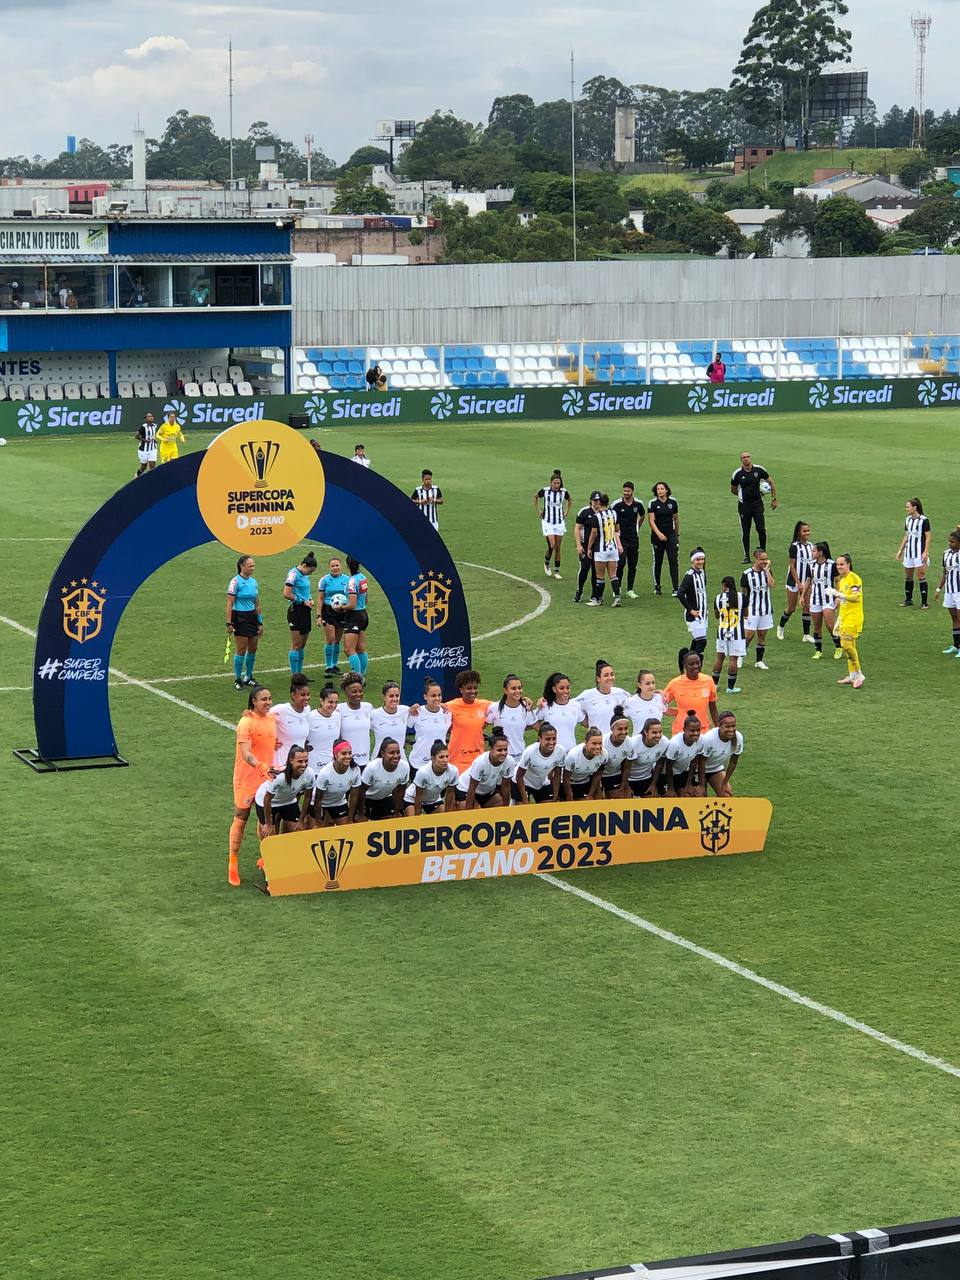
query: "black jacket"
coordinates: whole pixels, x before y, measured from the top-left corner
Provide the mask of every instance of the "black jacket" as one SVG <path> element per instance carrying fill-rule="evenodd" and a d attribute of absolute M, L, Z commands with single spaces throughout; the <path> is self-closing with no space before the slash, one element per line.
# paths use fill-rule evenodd
<path fill-rule="evenodd" d="M 699 609 L 694 579 L 694 573 L 692 569 L 688 569 L 680 583 L 677 593 L 678 602 L 683 606 L 685 618 L 687 622 L 693 621 L 692 611 Z M 707 621 L 705 610 L 701 608 L 701 620 Z M 706 576 L 704 570 L 704 595 L 706 599 Z"/>

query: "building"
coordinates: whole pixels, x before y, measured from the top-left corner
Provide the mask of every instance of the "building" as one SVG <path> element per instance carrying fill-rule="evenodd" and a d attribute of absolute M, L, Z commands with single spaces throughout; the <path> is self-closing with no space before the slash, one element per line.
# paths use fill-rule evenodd
<path fill-rule="evenodd" d="M 869 176 L 847 173 L 807 186 L 794 187 L 794 195 L 802 195 L 814 201 L 830 198 L 835 195 L 843 195 L 863 205 L 889 200 L 903 200 L 911 198 L 915 193 L 908 189 L 878 176 Z"/>
<path fill-rule="evenodd" d="M 0 387 L 28 386 L 30 399 L 62 397 L 65 384 L 93 384 L 102 395 L 117 395 L 126 383 L 163 383 L 170 393 L 188 379 L 176 372 L 235 367 L 248 376 L 241 379 L 278 392 L 289 385 L 292 330 L 291 219 L 159 219 L 121 214 L 110 219 L 75 216 L 15 218 L 0 224 Z M 248 366 L 238 353 L 255 353 Z"/>

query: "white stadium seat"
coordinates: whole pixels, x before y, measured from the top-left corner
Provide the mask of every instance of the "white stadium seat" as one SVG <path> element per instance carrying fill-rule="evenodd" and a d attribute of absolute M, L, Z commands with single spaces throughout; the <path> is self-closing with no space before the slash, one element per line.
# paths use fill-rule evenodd
<path fill-rule="evenodd" d="M 315 380 L 313 375 L 300 374 L 297 379 L 297 389 L 303 391 L 313 389 L 315 385 Z"/>
<path fill-rule="evenodd" d="M 10 400 L 24 400 L 27 398 L 25 389 L 22 383 L 10 383 L 8 386 L 8 396 Z"/>
<path fill-rule="evenodd" d="M 133 393 L 136 398 L 148 398 L 151 394 L 149 383 L 143 380 L 135 380 L 133 384 Z"/>
<path fill-rule="evenodd" d="M 79 383 L 75 382 L 66 382 L 63 387 L 63 398 L 70 400 L 83 398 L 81 387 Z"/>
<path fill-rule="evenodd" d="M 218 384 L 219 394 L 222 397 L 232 397 L 236 394 L 234 385 L 232 382 L 224 381 Z"/>
<path fill-rule="evenodd" d="M 168 388 L 166 382 L 161 380 L 152 380 L 150 384 L 151 394 L 156 397 L 166 397 L 168 394 Z"/>
<path fill-rule="evenodd" d="M 215 381 L 219 383 L 227 381 L 227 372 L 225 367 L 219 366 L 211 366 L 210 374 L 211 380 Z"/>
<path fill-rule="evenodd" d="M 177 367 L 175 371 L 176 379 L 178 383 L 185 383 L 188 381 L 192 380 L 191 370 L 186 367 Z"/>
<path fill-rule="evenodd" d="M 318 375 L 314 383 L 315 389 L 319 391 L 326 391 L 330 390 L 330 386 L 328 378 L 323 375 Z M 238 393 L 242 395 L 248 395 L 252 394 L 252 389 L 245 391 L 240 390 L 242 386 L 250 387 L 250 383 L 241 381 L 236 384 Z"/>
<path fill-rule="evenodd" d="M 110 385 L 108 381 L 101 381 L 99 385 L 100 392 L 100 396 L 104 398 L 109 398 L 111 395 Z"/>
<path fill-rule="evenodd" d="M 81 385 L 81 398 L 86 399 L 97 399 L 99 394 L 97 384 L 93 382 L 83 382 Z"/>
<path fill-rule="evenodd" d="M 125 380 L 118 380 L 117 385 L 117 393 L 120 398 L 132 398 L 134 395 L 133 382 Z"/>
<path fill-rule="evenodd" d="M 35 383 L 29 383 L 28 388 L 29 397 L 33 400 L 45 398 L 45 389 L 43 384 Z"/>
<path fill-rule="evenodd" d="M 254 393 L 253 388 L 250 382 L 245 380 L 238 380 L 236 384 L 236 391 L 239 396 L 252 397 Z"/>
<path fill-rule="evenodd" d="M 232 365 L 228 369 L 228 376 L 232 382 L 237 383 L 244 380 L 244 375 L 243 370 L 240 366 Z"/>
<path fill-rule="evenodd" d="M 201 384 L 210 379 L 210 374 L 209 367 L 194 367 L 194 380 Z"/>
<path fill-rule="evenodd" d="M 762 364 L 762 375 L 765 380 L 776 380 L 776 367 L 772 364 Z"/>
<path fill-rule="evenodd" d="M 60 400 L 64 398 L 64 390 L 62 384 L 56 383 L 48 383 L 46 390 L 47 398 L 53 400 Z"/>
<path fill-rule="evenodd" d="M 200 385 L 194 381 L 188 381 L 184 383 L 184 394 L 189 397 L 199 397 L 201 393 Z"/>
<path fill-rule="evenodd" d="M 204 396 L 212 396 L 214 397 L 218 395 L 218 387 L 217 383 L 211 380 L 206 380 L 201 383 L 201 391 Z"/>

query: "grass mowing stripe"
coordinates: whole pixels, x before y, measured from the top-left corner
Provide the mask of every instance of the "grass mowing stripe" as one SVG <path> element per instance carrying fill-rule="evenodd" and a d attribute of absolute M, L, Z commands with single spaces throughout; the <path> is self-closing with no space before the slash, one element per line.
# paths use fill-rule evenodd
<path fill-rule="evenodd" d="M 960 1068 L 883 1032 L 861 1021 L 810 998 L 784 985 L 767 978 L 742 965 L 659 926 L 609 901 L 546 873 L 539 873 L 538 878 L 659 938 L 678 946 L 790 1001 L 870 1037 L 882 1044 L 953 1077 L 960 1078 Z"/>

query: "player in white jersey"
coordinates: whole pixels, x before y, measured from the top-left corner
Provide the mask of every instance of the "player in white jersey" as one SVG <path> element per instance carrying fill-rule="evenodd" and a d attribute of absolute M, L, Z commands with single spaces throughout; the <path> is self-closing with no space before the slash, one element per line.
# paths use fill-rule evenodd
<path fill-rule="evenodd" d="M 565 752 L 571 750 L 576 744 L 576 729 L 578 724 L 587 725 L 588 721 L 579 700 L 571 696 L 571 682 L 564 673 L 554 672 L 546 678 L 542 696 L 537 703 L 538 720 L 549 722 L 556 731 L 558 744 Z"/>
<path fill-rule="evenodd" d="M 810 542 L 810 525 L 799 519 L 795 525 L 792 539 L 788 552 L 789 566 L 786 581 L 787 605 L 779 620 L 776 632 L 778 641 L 785 639 L 785 628 L 790 618 L 800 603 L 802 618 L 802 642 L 812 642 L 811 629 L 811 619 L 808 607 L 810 568 L 813 556 L 813 548 Z"/>
<path fill-rule="evenodd" d="M 533 505 L 541 520 L 542 533 L 546 541 L 546 551 L 544 559 L 544 568 L 545 576 L 560 580 L 561 546 L 563 537 L 566 531 L 566 519 L 571 506 L 571 498 L 563 483 L 562 476 L 559 470 L 555 470 L 547 487 L 539 489 L 534 496 Z"/>
<path fill-rule="evenodd" d="M 767 633 L 773 626 L 773 602 L 772 593 L 775 583 L 770 567 L 769 555 L 763 548 L 756 548 L 753 553 L 752 567 L 741 574 L 740 585 L 744 598 L 744 624 L 746 647 L 756 637 L 756 667 L 762 670 L 769 670 L 764 660 Z"/>
<path fill-rule="evenodd" d="M 588 555 L 592 557 L 595 568 L 597 583 L 595 594 L 588 603 L 595 606 L 602 605 L 606 579 L 609 578 L 613 595 L 612 607 L 620 607 L 621 601 L 618 567 L 623 554 L 623 550 L 615 511 L 611 509 L 608 494 L 600 493 L 600 508 L 596 513 L 593 527 L 590 532 L 587 550 Z"/>
<path fill-rule="evenodd" d="M 419 508 L 428 521 L 436 530 L 439 526 L 438 507 L 444 503 L 442 491 L 433 482 L 433 473 L 428 469 L 423 469 L 421 477 L 421 484 L 411 494 L 411 499 Z"/>
<path fill-rule="evenodd" d="M 339 695 L 337 690 L 331 686 L 326 686 L 320 691 L 318 706 L 311 711 L 307 736 L 307 744 L 310 750 L 311 765 L 315 770 L 331 761 L 333 744 L 341 735 L 340 716 L 338 706 Z"/>
<path fill-rule="evenodd" d="M 301 829 L 303 820 L 308 817 L 311 796 L 315 783 L 315 774 L 308 766 L 308 753 L 301 745 L 295 744 L 288 750 L 282 771 L 277 776 L 262 782 L 255 794 L 255 803 L 258 820 L 258 835 L 261 840 L 272 834 Z"/>
<path fill-rule="evenodd" d="M 409 717 L 410 708 L 400 702 L 400 686 L 394 681 L 387 681 L 382 688 L 382 706 L 373 710 L 370 716 L 371 731 L 373 735 L 372 758 L 376 758 L 379 754 L 381 744 L 386 737 L 391 737 L 403 746 Z"/>
<path fill-rule="evenodd" d="M 443 706 L 442 687 L 433 680 L 428 680 L 424 690 L 424 703 L 411 706 L 407 727 L 414 729 L 415 739 L 409 753 L 410 765 L 416 770 L 430 763 L 433 744 L 438 741 L 446 742 L 452 723 L 451 713 Z"/>
<path fill-rule="evenodd" d="M 616 685 L 614 668 L 603 659 L 597 659 L 595 666 L 595 688 L 581 691 L 576 700 L 579 704 L 589 726 L 595 726 L 603 733 L 608 731 L 615 708 L 626 704 L 628 697 L 627 692 Z"/>
<path fill-rule="evenodd" d="M 351 744 L 354 763 L 362 769 L 370 761 L 370 740 L 373 705 L 362 698 L 364 686 L 363 678 L 356 674 L 347 674 L 340 683 L 345 698 L 338 706 L 341 725 L 341 736 Z"/>
<path fill-rule="evenodd" d="M 728 575 L 721 580 L 722 591 L 716 597 L 714 603 L 714 615 L 717 621 L 717 649 L 712 672 L 714 683 L 718 685 L 725 658 L 727 659 L 727 693 L 733 695 L 742 692 L 737 685 L 737 673 L 746 649 L 744 614 L 744 596 L 737 589 L 734 579 Z"/>
<path fill-rule="evenodd" d="M 342 825 L 354 821 L 359 801 L 361 770 L 353 761 L 351 744 L 346 739 L 340 739 L 333 745 L 333 760 L 317 772 L 312 807 L 312 816 L 316 826 Z"/>
<path fill-rule="evenodd" d="M 682 732 L 671 737 L 664 755 L 664 771 L 666 782 L 666 795 L 689 797 L 705 795 L 701 741 L 702 732 L 699 719 L 694 711 L 689 711 L 685 719 Z"/>
<path fill-rule="evenodd" d="M 718 797 L 729 797 L 734 795 L 729 783 L 743 752 L 743 738 L 736 726 L 736 717 L 732 711 L 726 711 L 720 714 L 718 725 L 700 736 L 700 741 L 703 769 L 705 781 Z"/>
<path fill-rule="evenodd" d="M 698 546 L 692 550 L 690 557 L 690 567 L 685 574 L 675 594 L 677 599 L 684 609 L 684 620 L 691 637 L 691 650 L 702 657 L 707 644 L 708 604 L 704 549 Z"/>
<path fill-rule="evenodd" d="M 458 793 L 458 808 L 465 809 L 496 807 L 509 805 L 511 796 L 511 784 L 516 772 L 516 765 L 510 757 L 508 740 L 500 729 L 494 729 L 488 751 L 479 756 L 460 777 L 457 785 Z"/>
<path fill-rule="evenodd" d="M 429 763 L 418 768 L 404 795 L 406 816 L 416 816 L 422 813 L 430 814 L 441 810 L 448 811 L 456 808 L 459 773 L 450 762 L 447 744 L 439 739 L 431 747 Z"/>
<path fill-rule="evenodd" d="M 525 748 L 525 730 L 539 721 L 539 715 L 533 711 L 530 699 L 523 696 L 522 680 L 514 674 L 507 674 L 502 685 L 503 692 L 499 701 L 490 705 L 485 717 L 486 723 L 501 729 L 508 740 L 510 759 L 517 765 Z"/>
<path fill-rule="evenodd" d="M 309 678 L 300 672 L 291 677 L 289 702 L 273 705 L 272 714 L 276 722 L 276 744 L 273 764 L 278 768 L 285 768 L 290 747 L 294 744 L 308 747 L 311 716 Z"/>
<path fill-rule="evenodd" d="M 928 584 L 926 578 L 929 563 L 932 532 L 929 519 L 925 516 L 922 502 L 917 496 L 908 500 L 905 505 L 904 533 L 896 555 L 898 561 L 902 560 L 905 578 L 905 595 L 900 607 L 913 607 L 914 577 L 920 585 L 921 609 L 928 609 Z"/>
<path fill-rule="evenodd" d="M 558 741 L 556 729 L 547 721 L 538 727 L 538 741 L 525 748 L 517 769 L 515 783 L 520 803 L 545 803 L 556 802 L 559 798 L 562 775 L 566 753 Z"/>
<path fill-rule="evenodd" d="M 944 551 L 942 559 L 943 571 L 936 591 L 943 594 L 943 605 L 949 612 L 952 624 L 952 645 L 944 650 L 944 654 L 960 657 L 960 528 L 955 528 L 948 536 L 948 548 Z"/>
<path fill-rule="evenodd" d="M 809 609 L 812 618 L 815 652 L 813 657 L 816 661 L 822 659 L 824 626 L 834 645 L 834 658 L 839 659 L 842 655 L 839 636 L 835 631 L 837 617 L 833 593 L 838 575 L 829 545 L 826 541 L 819 541 L 813 545 L 813 558 L 811 566 Z"/>
<path fill-rule="evenodd" d="M 662 721 L 650 717 L 643 725 L 640 733 L 632 738 L 632 759 L 629 774 L 629 783 L 632 794 L 636 797 L 653 797 L 664 794 L 665 786 L 663 775 L 663 760 L 669 741 L 664 735 Z"/>
<path fill-rule="evenodd" d="M 632 732 L 635 737 L 641 733 L 646 722 L 651 719 L 661 721 L 666 711 L 666 704 L 661 691 L 657 687 L 656 675 L 648 669 L 642 669 L 638 672 L 636 692 L 627 699 L 624 706 L 632 721 Z"/>
<path fill-rule="evenodd" d="M 603 737 L 603 750 L 607 758 L 601 773 L 601 785 L 604 798 L 627 798 L 630 794 L 628 778 L 631 763 L 633 759 L 633 744 L 630 735 L 630 719 L 623 707 L 617 707 L 614 713 L 608 734 Z"/>
<path fill-rule="evenodd" d="M 404 815 L 404 792 L 410 778 L 410 767 L 402 752 L 400 743 L 391 737 L 383 737 L 378 754 L 362 771 L 358 809 L 363 811 L 368 821 L 379 821 Z"/>
<path fill-rule="evenodd" d="M 602 770 L 607 760 L 603 747 L 603 734 L 598 727 L 592 726 L 587 730 L 583 743 L 567 753 L 564 762 L 562 782 L 564 799 L 568 801 L 599 798 L 601 787 Z"/>
<path fill-rule="evenodd" d="M 140 477 L 145 471 L 155 469 L 157 462 L 157 428 L 153 414 L 148 412 L 136 433 L 138 460 L 139 465 L 134 478 Z"/>

